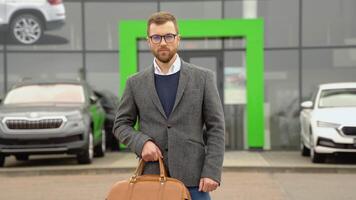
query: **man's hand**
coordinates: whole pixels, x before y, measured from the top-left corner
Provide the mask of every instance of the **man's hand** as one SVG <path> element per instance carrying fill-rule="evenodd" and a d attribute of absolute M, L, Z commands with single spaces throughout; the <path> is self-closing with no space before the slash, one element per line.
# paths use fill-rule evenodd
<path fill-rule="evenodd" d="M 217 186 L 218 188 L 219 183 L 209 178 L 201 178 L 200 181 L 199 187 L 199 191 L 204 192 L 210 192 L 216 190 Z"/>
<path fill-rule="evenodd" d="M 160 150 L 156 144 L 155 145 L 152 141 L 148 141 L 144 144 L 143 149 L 141 155 L 143 160 L 147 162 L 152 161 L 156 161 L 160 158 L 159 157 L 163 158 L 162 154 Z"/>

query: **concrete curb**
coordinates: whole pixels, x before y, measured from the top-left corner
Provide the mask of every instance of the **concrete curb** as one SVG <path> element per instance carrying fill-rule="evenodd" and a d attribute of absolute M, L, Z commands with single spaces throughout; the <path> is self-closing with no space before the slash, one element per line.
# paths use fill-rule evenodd
<path fill-rule="evenodd" d="M 106 174 L 129 173 L 133 173 L 136 168 L 130 167 L 123 168 L 111 167 L 104 167 L 100 168 L 74 168 L 52 169 L 10 169 L 6 170 L 2 169 L 0 171 L 0 176 L 10 177 L 23 176 L 48 176 L 71 175 L 85 175 Z M 267 173 L 336 173 L 343 174 L 352 173 L 356 173 L 356 168 L 350 167 L 306 167 L 284 166 L 273 166 L 269 167 L 261 166 L 240 166 L 236 167 L 230 166 L 228 167 L 224 167 L 223 170 L 225 172 L 244 172 Z"/>

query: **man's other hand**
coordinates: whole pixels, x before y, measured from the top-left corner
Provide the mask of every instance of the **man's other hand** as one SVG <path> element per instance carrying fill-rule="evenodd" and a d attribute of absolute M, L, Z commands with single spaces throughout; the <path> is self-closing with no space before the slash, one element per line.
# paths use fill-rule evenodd
<path fill-rule="evenodd" d="M 210 192 L 216 190 L 217 186 L 218 188 L 219 183 L 209 178 L 201 178 L 200 181 L 199 187 L 199 191 L 204 192 Z"/>
<path fill-rule="evenodd" d="M 147 162 L 152 161 L 156 161 L 160 158 L 159 157 L 163 158 L 162 154 L 160 150 L 156 144 L 151 141 L 148 141 L 144 144 L 143 149 L 141 155 L 143 160 Z"/>

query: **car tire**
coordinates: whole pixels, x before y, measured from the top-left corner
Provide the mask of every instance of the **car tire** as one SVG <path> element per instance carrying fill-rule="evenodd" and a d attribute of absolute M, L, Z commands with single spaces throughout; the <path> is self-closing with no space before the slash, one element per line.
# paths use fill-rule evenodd
<path fill-rule="evenodd" d="M 44 25 L 40 17 L 36 16 L 35 14 L 29 13 L 23 13 L 16 16 L 11 20 L 10 25 L 10 32 L 12 39 L 22 44 L 29 45 L 33 44 L 39 41 L 43 34 L 44 29 Z"/>
<path fill-rule="evenodd" d="M 310 149 L 305 146 L 303 141 L 299 142 L 301 143 L 301 148 L 300 146 L 301 150 L 301 155 L 305 157 L 308 156 L 310 156 Z"/>
<path fill-rule="evenodd" d="M 5 161 L 6 156 L 2 154 L 0 154 L 0 167 L 4 167 Z"/>
<path fill-rule="evenodd" d="M 311 159 L 313 163 L 324 163 L 326 159 L 326 155 L 325 154 L 321 154 L 314 151 L 316 150 L 312 149 L 310 155 L 311 153 Z"/>
<path fill-rule="evenodd" d="M 92 163 L 92 162 L 94 155 L 94 143 L 93 134 L 90 132 L 88 136 L 88 142 L 86 148 L 81 152 L 77 154 L 77 160 L 79 164 L 88 164 Z"/>
<path fill-rule="evenodd" d="M 27 154 L 17 154 L 19 155 L 15 155 L 16 159 L 16 160 L 21 161 L 28 161 L 29 159 L 29 155 Z"/>
<path fill-rule="evenodd" d="M 106 136 L 105 129 L 102 129 L 101 136 L 101 140 L 98 145 L 94 148 L 94 156 L 97 157 L 103 157 L 105 156 L 106 146 Z"/>

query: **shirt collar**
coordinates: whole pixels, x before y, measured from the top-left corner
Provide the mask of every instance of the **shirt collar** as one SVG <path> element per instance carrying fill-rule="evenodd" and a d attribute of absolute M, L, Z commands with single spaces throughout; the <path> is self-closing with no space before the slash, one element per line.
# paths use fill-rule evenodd
<path fill-rule="evenodd" d="M 155 57 L 153 62 L 155 71 L 154 73 L 158 75 L 170 75 L 175 73 L 179 71 L 180 71 L 181 65 L 181 60 L 178 54 L 176 54 L 176 58 L 174 62 L 170 68 L 167 74 L 164 74 L 162 73 L 160 68 L 156 62 L 156 58 Z"/>

